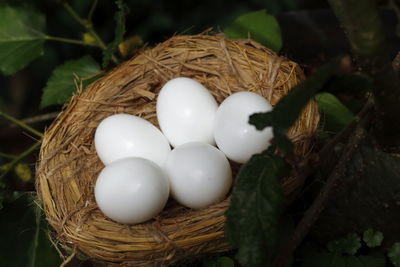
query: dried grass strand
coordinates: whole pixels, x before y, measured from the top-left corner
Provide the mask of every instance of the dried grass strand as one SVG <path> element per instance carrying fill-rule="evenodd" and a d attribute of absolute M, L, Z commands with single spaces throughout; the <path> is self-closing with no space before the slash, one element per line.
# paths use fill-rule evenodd
<path fill-rule="evenodd" d="M 109 265 L 132 266 L 165 266 L 203 255 L 225 251 L 231 248 L 224 238 L 224 214 L 229 204 L 229 198 L 222 202 L 201 210 L 190 210 L 170 201 L 164 211 L 156 218 L 145 223 L 136 225 L 125 225 L 114 222 L 104 216 L 97 207 L 94 198 L 93 189 L 96 178 L 103 166 L 96 154 L 93 142 L 94 132 L 99 122 L 107 116 L 118 113 L 127 113 L 145 118 L 157 126 L 155 107 L 155 102 L 158 92 L 165 82 L 172 78 L 180 76 L 190 77 L 200 82 L 207 87 L 219 103 L 232 93 L 240 91 L 250 91 L 259 93 L 268 99 L 273 105 L 294 86 L 304 78 L 303 72 L 297 64 L 283 57 L 278 56 L 270 50 L 251 40 L 230 41 L 221 36 L 203 35 L 175 36 L 153 48 L 148 48 L 140 52 L 137 56 L 115 68 L 106 75 L 75 95 L 45 133 L 37 167 L 36 186 L 39 198 L 47 219 L 54 229 L 61 247 L 70 248 Z M 311 137 L 317 128 L 319 116 L 316 104 L 312 100 L 302 113 L 299 120 L 289 131 L 289 135 L 295 143 L 296 154 L 301 156 L 310 152 Z M 290 198 L 303 183 L 294 177 L 289 177 L 283 181 L 284 192 Z M 237 171 L 240 166 L 233 164 L 233 170 Z"/>

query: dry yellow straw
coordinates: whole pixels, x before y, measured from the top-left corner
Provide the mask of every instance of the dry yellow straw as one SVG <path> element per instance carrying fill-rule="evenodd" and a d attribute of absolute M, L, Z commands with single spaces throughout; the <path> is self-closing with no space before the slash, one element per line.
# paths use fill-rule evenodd
<path fill-rule="evenodd" d="M 155 101 L 159 90 L 167 81 L 175 77 L 190 77 L 197 80 L 210 90 L 219 103 L 230 94 L 240 91 L 251 91 L 259 93 L 269 100 L 273 105 L 296 84 L 303 79 L 303 73 L 297 64 L 283 57 L 278 56 L 268 49 L 251 40 L 230 41 L 221 36 L 193 35 L 195 36 L 176 36 L 153 48 L 142 51 L 135 57 L 119 66 L 78 94 L 74 96 L 45 134 L 37 168 L 37 191 L 48 221 L 55 230 L 56 241 L 62 246 L 83 253 L 96 260 L 127 266 L 164 266 L 206 254 L 221 252 L 231 248 L 224 239 L 224 213 L 228 206 L 229 199 L 202 210 L 190 210 L 170 201 L 164 211 L 156 218 L 145 223 L 131 226 L 116 223 L 105 217 L 98 209 L 94 199 L 93 187 L 99 172 L 104 167 L 96 154 L 93 142 L 94 133 L 99 122 L 111 114 L 126 113 L 137 115 L 150 121 L 156 125 Z M 310 151 L 310 136 L 315 132 L 319 118 L 316 104 L 312 101 L 303 112 L 299 121 L 290 131 L 289 135 L 295 143 L 297 155 L 303 156 Z M 285 194 L 289 196 L 298 189 L 302 182 L 293 177 L 289 177 L 283 183 Z M 239 166 L 234 166 L 235 173 Z"/>

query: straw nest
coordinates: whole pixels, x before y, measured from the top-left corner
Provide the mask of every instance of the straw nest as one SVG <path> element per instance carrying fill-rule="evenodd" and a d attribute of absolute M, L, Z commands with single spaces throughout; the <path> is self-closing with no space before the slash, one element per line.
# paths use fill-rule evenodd
<path fill-rule="evenodd" d="M 208 88 L 219 103 L 230 94 L 239 91 L 251 91 L 259 93 L 269 100 L 273 105 L 296 84 L 304 78 L 303 72 L 297 64 L 283 57 L 278 56 L 270 50 L 251 40 L 229 41 L 222 36 L 196 35 L 192 36 L 175 36 L 151 49 L 146 49 L 130 60 L 122 64 L 74 96 L 51 126 L 47 130 L 44 137 L 37 169 L 37 191 L 48 221 L 55 231 L 56 242 L 70 251 L 83 253 L 95 260 L 106 262 L 108 265 L 119 264 L 123 266 L 160 266 L 169 265 L 199 256 L 229 250 L 230 246 L 224 239 L 224 214 L 229 204 L 229 199 L 202 210 L 190 210 L 170 201 L 162 213 L 148 222 L 136 225 L 126 225 L 117 223 L 105 217 L 99 210 L 94 199 L 94 185 L 98 174 L 104 166 L 96 154 L 93 139 L 96 128 L 101 120 L 112 114 L 119 113 L 128 113 L 142 117 L 157 125 L 155 107 L 158 90 L 169 80 L 175 77 L 190 77 L 200 82 Z M 310 151 L 310 136 L 315 132 L 319 117 L 316 104 L 312 101 L 303 112 L 298 122 L 290 131 L 289 135 L 295 143 L 297 155 L 303 156 Z M 293 177 L 283 180 L 283 187 L 286 195 L 292 195 L 302 182 Z M 234 166 L 235 173 L 238 168 Z"/>

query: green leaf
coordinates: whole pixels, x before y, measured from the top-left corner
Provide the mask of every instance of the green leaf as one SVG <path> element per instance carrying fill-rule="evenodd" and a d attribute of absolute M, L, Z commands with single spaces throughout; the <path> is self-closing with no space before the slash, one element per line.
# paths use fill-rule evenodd
<path fill-rule="evenodd" d="M 4 4 L 0 4 L 0 70 L 3 74 L 10 75 L 22 69 L 32 61 L 43 54 L 43 45 L 46 36 L 43 32 L 45 25 L 45 20 L 44 16 L 28 8 L 16 7 L 12 7 Z"/>
<path fill-rule="evenodd" d="M 324 115 L 325 125 L 325 129 L 336 132 L 340 131 L 344 127 L 351 122 L 354 118 L 354 114 L 343 104 L 333 95 L 329 93 L 318 93 L 315 98 L 318 104 L 320 109 Z"/>
<path fill-rule="evenodd" d="M 260 43 L 268 47 L 277 52 L 281 49 L 282 43 L 281 31 L 278 23 L 274 16 L 267 14 L 265 10 L 258 11 L 247 13 L 238 17 L 231 25 L 224 30 L 226 36 L 231 39 L 239 39 L 248 38 L 250 33 L 251 38 Z"/>
<path fill-rule="evenodd" d="M 56 104 L 64 104 L 72 95 L 76 89 L 75 79 L 75 75 L 81 78 L 86 78 L 90 77 L 94 75 L 100 71 L 100 67 L 98 63 L 90 56 L 85 56 L 79 59 L 67 61 L 63 64 L 57 67 L 53 72 L 44 89 L 41 102 L 41 108 L 51 105 Z M 83 88 L 84 88 L 96 79 L 98 76 L 93 78 L 87 79 L 83 81 Z"/>
<path fill-rule="evenodd" d="M 364 232 L 363 237 L 364 242 L 368 245 L 367 246 L 371 248 L 380 246 L 381 245 L 384 238 L 383 233 L 379 231 L 376 231 L 371 228 L 370 228 Z"/>
<path fill-rule="evenodd" d="M 288 130 L 296 121 L 302 110 L 317 92 L 326 86 L 326 85 L 335 72 L 339 64 L 339 57 L 325 64 L 312 75 L 304 81 L 294 87 L 288 94 L 281 98 L 272 111 L 265 113 L 256 113 L 251 115 L 249 119 L 249 123 L 256 126 L 257 130 L 261 130 L 268 126 L 272 126 L 276 144 L 280 148 L 287 152 L 291 152 L 288 149 L 287 139 L 282 138 L 282 136 L 286 136 Z"/>
<path fill-rule="evenodd" d="M 47 227 L 41 216 L 41 210 L 33 201 L 33 197 L 28 194 L 24 194 L 13 202 L 9 203 L 4 203 L 4 207 L 0 211 L 0 257 L 2 266 L 19 266 L 42 267 L 59 266 L 61 261 L 59 256 L 47 237 Z"/>
<path fill-rule="evenodd" d="M 399 267 L 400 265 L 400 242 L 395 242 L 389 250 L 388 252 L 388 256 L 393 264 L 394 266 Z"/>
<path fill-rule="evenodd" d="M 361 246 L 361 238 L 355 233 L 351 233 L 346 236 L 346 237 L 331 241 L 327 244 L 327 247 L 330 252 L 340 255 L 341 254 L 347 254 L 352 255 L 356 254 L 356 253 Z"/>
<path fill-rule="evenodd" d="M 123 37 L 126 31 L 125 25 L 126 21 L 126 14 L 128 13 L 128 9 L 123 0 L 118 0 L 115 2 L 117 5 L 119 10 L 116 12 L 114 18 L 116 22 L 115 33 L 115 37 L 113 41 L 107 45 L 107 47 L 103 52 L 103 60 L 102 64 L 103 68 L 106 68 L 109 64 L 112 58 L 112 57 L 118 46 L 123 40 Z"/>
<path fill-rule="evenodd" d="M 273 154 L 273 148 L 267 151 L 253 156 L 240 170 L 232 193 L 230 206 L 226 213 L 227 219 L 225 229 L 228 239 L 238 250 L 236 257 L 243 266 L 253 267 L 260 266 L 267 266 L 272 260 L 275 250 L 280 238 L 279 234 L 281 217 L 285 209 L 285 202 L 279 181 L 283 177 L 288 174 L 290 168 L 282 159 Z"/>
<path fill-rule="evenodd" d="M 375 255 L 359 256 L 345 256 L 329 253 L 311 253 L 304 258 L 301 266 L 304 267 L 364 267 L 382 267 L 386 266 L 386 261 L 384 257 L 379 255 L 373 256 Z"/>
<path fill-rule="evenodd" d="M 223 256 L 215 259 L 209 260 L 203 263 L 203 266 L 206 267 L 234 267 L 235 265 L 234 261 L 229 257 L 225 256 Z"/>

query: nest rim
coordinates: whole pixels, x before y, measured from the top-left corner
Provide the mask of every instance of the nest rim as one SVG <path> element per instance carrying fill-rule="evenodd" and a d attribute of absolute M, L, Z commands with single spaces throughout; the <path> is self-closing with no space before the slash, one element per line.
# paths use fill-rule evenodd
<path fill-rule="evenodd" d="M 273 105 L 296 84 L 304 79 L 304 74 L 297 64 L 275 53 L 252 40 L 228 40 L 222 35 L 205 35 L 175 36 L 152 48 L 147 48 L 73 96 L 70 101 L 45 133 L 40 152 L 36 175 L 36 187 L 40 203 L 44 210 L 48 221 L 55 231 L 55 241 L 67 250 L 79 251 L 96 260 L 129 266 L 163 266 L 201 255 L 226 251 L 232 248 L 224 239 L 224 213 L 229 205 L 229 198 L 221 202 L 201 210 L 191 210 L 178 205 L 173 201 L 169 201 L 163 212 L 154 219 L 140 225 L 123 225 L 106 218 L 99 210 L 93 198 L 93 185 L 102 164 L 96 156 L 90 139 L 97 124 L 108 115 L 125 112 L 142 117 L 157 126 L 154 103 L 159 89 L 169 79 L 183 75 L 197 80 L 210 90 L 219 104 L 226 96 L 243 88 L 260 94 L 269 100 Z M 304 156 L 310 152 L 312 143 L 310 138 L 317 129 L 319 118 L 316 102 L 311 101 L 303 112 L 299 121 L 289 132 L 289 136 L 295 144 L 296 155 Z M 289 198 L 301 186 L 302 182 L 292 177 L 284 180 L 283 188 Z M 233 165 L 234 173 L 241 166 Z"/>

